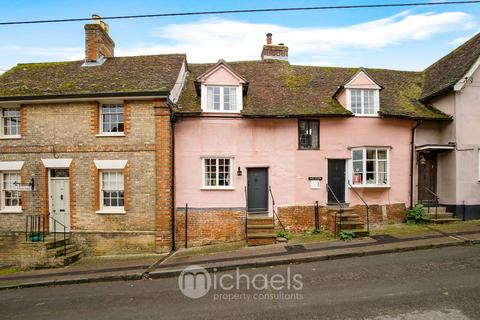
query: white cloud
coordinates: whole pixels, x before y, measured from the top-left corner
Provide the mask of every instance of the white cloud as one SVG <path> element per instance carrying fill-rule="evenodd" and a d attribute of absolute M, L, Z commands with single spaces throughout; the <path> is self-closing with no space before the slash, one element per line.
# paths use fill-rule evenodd
<path fill-rule="evenodd" d="M 153 36 L 161 38 L 162 43 L 145 43 L 136 45 L 135 49 L 118 46 L 117 55 L 158 54 L 163 53 L 186 52 L 189 62 L 212 62 L 221 58 L 229 60 L 258 59 L 267 32 L 273 32 L 274 43 L 284 43 L 289 46 L 291 61 L 296 63 L 333 64 L 339 55 L 345 55 L 352 50 L 371 50 L 399 44 L 409 41 L 418 41 L 428 39 L 435 35 L 470 26 L 474 17 L 464 12 L 455 12 L 412 14 L 409 10 L 399 14 L 385 18 L 348 26 L 331 28 L 324 27 L 293 28 L 275 24 L 261 23 L 251 23 L 242 21 L 219 19 L 206 19 L 196 22 L 181 24 L 171 24 L 154 30 Z"/>

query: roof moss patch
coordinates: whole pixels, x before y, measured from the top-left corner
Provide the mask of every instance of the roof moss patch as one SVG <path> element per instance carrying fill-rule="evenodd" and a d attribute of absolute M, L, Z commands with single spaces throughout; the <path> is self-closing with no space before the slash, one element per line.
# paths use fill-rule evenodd
<path fill-rule="evenodd" d="M 186 56 L 182 54 L 170 54 L 168 55 L 161 55 L 107 58 L 103 65 L 85 67 L 82 61 L 20 64 L 0 76 L 0 97 L 48 96 L 55 95 L 63 95 L 109 93 L 133 93 L 163 91 L 170 91 L 174 85 Z"/>

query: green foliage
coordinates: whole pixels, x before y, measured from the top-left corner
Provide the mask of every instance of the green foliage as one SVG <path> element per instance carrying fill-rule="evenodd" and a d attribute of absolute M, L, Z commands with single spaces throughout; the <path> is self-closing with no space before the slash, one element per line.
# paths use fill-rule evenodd
<path fill-rule="evenodd" d="M 318 229 L 315 229 L 315 228 L 311 230 L 311 233 L 312 235 L 319 234 L 322 232 Z"/>
<path fill-rule="evenodd" d="M 339 236 L 340 240 L 345 241 L 352 241 L 355 236 L 355 234 L 353 232 L 345 230 L 341 230 L 343 231 L 340 231 Z"/>
<path fill-rule="evenodd" d="M 291 240 L 292 239 L 292 235 L 287 231 L 282 229 L 278 230 L 276 232 L 277 237 L 282 237 L 288 240 Z"/>
<path fill-rule="evenodd" d="M 426 211 L 423 205 L 419 204 L 416 205 L 416 206 L 407 212 L 407 224 L 418 224 L 425 223 L 427 219 L 427 216 Z"/>

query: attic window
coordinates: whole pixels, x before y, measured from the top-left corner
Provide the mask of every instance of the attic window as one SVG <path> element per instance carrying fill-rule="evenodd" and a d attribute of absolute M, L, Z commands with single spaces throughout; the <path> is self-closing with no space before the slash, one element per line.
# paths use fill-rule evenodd
<path fill-rule="evenodd" d="M 236 86 L 210 86 L 205 86 L 206 90 L 206 97 L 205 106 L 201 106 L 205 111 L 212 112 L 237 112 L 241 109 L 238 106 L 240 105 L 239 101 L 239 94 L 240 88 Z"/>
<path fill-rule="evenodd" d="M 348 109 L 354 114 L 360 116 L 378 116 L 379 106 L 379 90 L 365 89 L 347 89 L 347 101 Z"/>

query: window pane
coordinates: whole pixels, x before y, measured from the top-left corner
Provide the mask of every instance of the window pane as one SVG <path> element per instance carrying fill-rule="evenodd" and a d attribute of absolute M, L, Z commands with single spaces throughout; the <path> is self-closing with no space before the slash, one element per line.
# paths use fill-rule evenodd
<path fill-rule="evenodd" d="M 354 150 L 352 154 L 352 159 L 355 160 L 362 160 L 363 158 L 363 150 Z"/>
<path fill-rule="evenodd" d="M 299 148 L 304 149 L 318 148 L 319 144 L 318 139 L 318 121 L 314 120 L 299 120 Z"/>
<path fill-rule="evenodd" d="M 319 148 L 319 140 L 318 142 L 319 135 L 319 131 L 318 133 L 319 127 L 319 122 L 315 120 L 309 122 L 310 129 L 311 143 L 311 148 Z"/>
<path fill-rule="evenodd" d="M 387 150 L 384 149 L 380 149 L 376 152 L 378 152 L 378 159 L 387 159 Z"/>
<path fill-rule="evenodd" d="M 124 132 L 124 105 L 102 105 L 102 124 L 103 122 L 102 128 L 103 132 Z"/>
<path fill-rule="evenodd" d="M 5 135 L 19 135 L 20 133 L 19 128 L 20 130 L 20 110 L 17 108 L 4 108 L 6 109 L 2 109 L 3 125 L 4 128 L 3 133 Z"/>
<path fill-rule="evenodd" d="M 3 195 L 5 206 L 21 206 L 21 194 L 18 190 L 20 181 L 20 173 L 3 173 L 3 183 L 2 187 Z"/>
<path fill-rule="evenodd" d="M 207 87 L 207 110 L 213 110 L 213 88 L 211 87 Z"/>
<path fill-rule="evenodd" d="M 362 90 L 354 89 L 352 89 L 351 92 L 351 109 L 352 113 L 357 114 L 362 114 L 362 97 L 361 99 Z"/>
<path fill-rule="evenodd" d="M 366 183 L 369 184 L 376 184 L 375 173 L 373 172 L 367 172 L 366 175 Z"/>
<path fill-rule="evenodd" d="M 374 91 L 372 90 L 363 90 L 364 94 L 364 114 L 374 114 Z"/>

